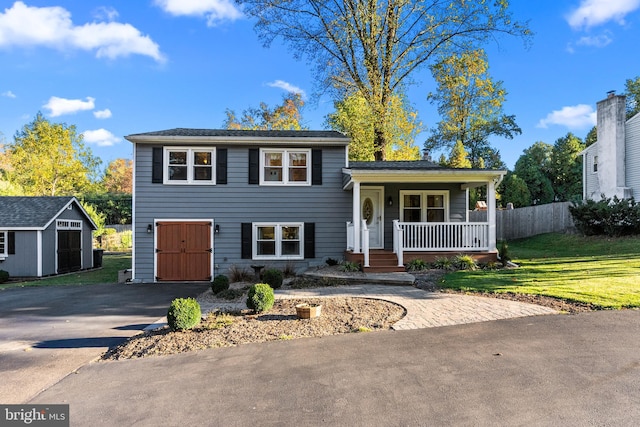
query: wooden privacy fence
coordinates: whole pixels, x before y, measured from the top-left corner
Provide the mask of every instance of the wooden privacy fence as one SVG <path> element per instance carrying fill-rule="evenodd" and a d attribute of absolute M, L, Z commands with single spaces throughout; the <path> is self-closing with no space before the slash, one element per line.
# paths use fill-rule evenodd
<path fill-rule="evenodd" d="M 570 202 L 561 202 L 508 210 L 498 210 L 496 213 L 496 236 L 498 240 L 508 240 L 524 238 L 540 234 L 555 232 L 562 233 L 573 230 L 574 226 L 573 220 L 569 211 Z M 486 221 L 487 211 L 470 211 L 469 216 L 469 222 L 482 222 Z"/>

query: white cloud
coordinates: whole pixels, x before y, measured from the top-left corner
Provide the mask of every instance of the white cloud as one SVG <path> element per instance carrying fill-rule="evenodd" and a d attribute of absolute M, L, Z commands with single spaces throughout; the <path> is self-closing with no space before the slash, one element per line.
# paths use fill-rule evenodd
<path fill-rule="evenodd" d="M 68 99 L 52 96 L 49 100 L 43 107 L 50 110 L 49 116 L 53 117 L 76 113 L 80 111 L 91 110 L 95 108 L 95 104 L 94 103 L 95 99 L 91 97 L 86 97 L 86 101 L 78 99 Z"/>
<path fill-rule="evenodd" d="M 88 130 L 83 132 L 84 140 L 86 142 L 102 147 L 112 146 L 120 142 L 122 139 L 117 137 L 109 131 L 105 129 L 101 128 L 96 130 Z"/>
<path fill-rule="evenodd" d="M 4 91 L 1 95 L 0 93 L 1 96 L 10 98 L 15 99 L 16 97 L 16 95 L 10 90 L 5 92 Z"/>
<path fill-rule="evenodd" d="M 225 20 L 233 21 L 239 19 L 243 16 L 240 10 L 234 5 L 232 0 L 154 0 L 155 4 L 169 14 L 176 16 L 201 16 L 206 17 L 208 26 L 214 26 L 218 23 Z"/>
<path fill-rule="evenodd" d="M 584 36 L 577 40 L 576 44 L 583 46 L 590 46 L 600 48 L 604 47 L 612 43 L 613 39 L 607 34 L 602 34 L 598 36 Z"/>
<path fill-rule="evenodd" d="M 94 111 L 94 116 L 99 119 L 106 119 L 111 117 L 112 116 L 112 112 L 108 109 L 103 109 L 105 110 Z"/>
<path fill-rule="evenodd" d="M 100 20 L 113 21 L 119 16 L 119 14 L 116 9 L 111 7 L 101 6 L 95 10 L 93 14 L 96 18 Z"/>
<path fill-rule="evenodd" d="M 543 119 L 538 122 L 537 127 L 542 128 L 546 128 L 550 125 L 557 125 L 564 126 L 570 129 L 581 129 L 590 126 L 595 126 L 596 122 L 596 113 L 590 105 L 582 104 L 574 106 L 566 106 L 559 110 L 555 110 L 550 113 Z"/>
<path fill-rule="evenodd" d="M 305 95 L 305 91 L 300 88 L 285 81 L 281 80 L 276 80 L 276 81 L 268 83 L 267 84 L 268 86 L 282 89 L 286 91 L 291 93 L 295 93 L 300 94 L 303 98 Z"/>
<path fill-rule="evenodd" d="M 588 28 L 600 25 L 610 21 L 614 21 L 620 24 L 624 24 L 624 19 L 626 15 L 640 8 L 640 0 L 581 0 L 580 6 L 567 16 L 567 21 L 571 27 L 575 29 Z"/>
<path fill-rule="evenodd" d="M 95 51 L 98 58 L 106 57 L 112 59 L 137 54 L 151 57 L 159 62 L 166 61 L 158 46 L 149 36 L 142 35 L 139 30 L 129 24 L 113 22 L 94 22 L 75 26 L 71 19 L 71 13 L 62 7 L 31 7 L 18 0 L 11 8 L 5 9 L 4 13 L 0 13 L 0 48 L 16 46 L 21 47 L 36 47 L 41 46 L 62 50 L 77 49 L 89 51 Z M 104 10 L 108 17 L 115 17 L 114 10 Z"/>

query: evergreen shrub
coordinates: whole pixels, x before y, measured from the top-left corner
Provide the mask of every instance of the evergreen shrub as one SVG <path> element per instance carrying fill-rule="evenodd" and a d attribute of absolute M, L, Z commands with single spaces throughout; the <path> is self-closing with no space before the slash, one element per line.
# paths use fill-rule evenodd
<path fill-rule="evenodd" d="M 229 287 L 229 279 L 227 276 L 223 275 L 217 275 L 212 282 L 211 285 L 212 292 L 215 294 L 218 294 L 223 291 L 228 289 Z"/>
<path fill-rule="evenodd" d="M 265 270 L 262 277 L 263 282 L 269 285 L 274 289 L 277 289 L 281 287 L 283 283 L 283 274 L 280 270 L 273 268 Z"/>
<path fill-rule="evenodd" d="M 247 307 L 258 313 L 270 310 L 273 306 L 275 299 L 273 290 L 267 283 L 259 283 L 252 286 L 251 287 L 248 292 L 247 303 Z"/>
<path fill-rule="evenodd" d="M 167 318 L 169 326 L 173 331 L 192 329 L 194 327 L 201 321 L 201 308 L 198 302 L 193 298 L 177 298 L 172 301 L 167 314 Z"/>

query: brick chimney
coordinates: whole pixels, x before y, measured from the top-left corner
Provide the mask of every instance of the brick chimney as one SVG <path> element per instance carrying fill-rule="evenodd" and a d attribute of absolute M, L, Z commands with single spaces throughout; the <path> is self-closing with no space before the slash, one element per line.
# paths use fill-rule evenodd
<path fill-rule="evenodd" d="M 625 133 L 626 111 L 626 96 L 617 95 L 613 92 L 608 92 L 607 98 L 597 103 L 598 178 L 600 191 L 608 197 L 629 198 L 632 190 L 625 186 Z"/>

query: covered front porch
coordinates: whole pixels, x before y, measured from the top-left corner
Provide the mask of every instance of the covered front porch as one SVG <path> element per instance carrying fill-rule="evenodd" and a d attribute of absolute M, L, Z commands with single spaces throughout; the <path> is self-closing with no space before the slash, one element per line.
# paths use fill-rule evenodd
<path fill-rule="evenodd" d="M 353 162 L 343 170 L 345 191 L 352 191 L 353 219 L 346 224 L 347 246 L 345 253 L 347 260 L 358 262 L 366 269 L 383 269 L 380 271 L 401 271 L 411 259 L 419 258 L 429 262 L 439 256 L 453 256 L 461 253 L 470 254 L 480 262 L 495 260 L 497 255 L 495 222 L 496 202 L 495 190 L 506 171 L 471 169 L 456 169 L 444 168 L 427 161 L 399 161 L 395 162 Z M 469 190 L 483 186 L 486 191 L 487 222 L 469 222 Z"/>

